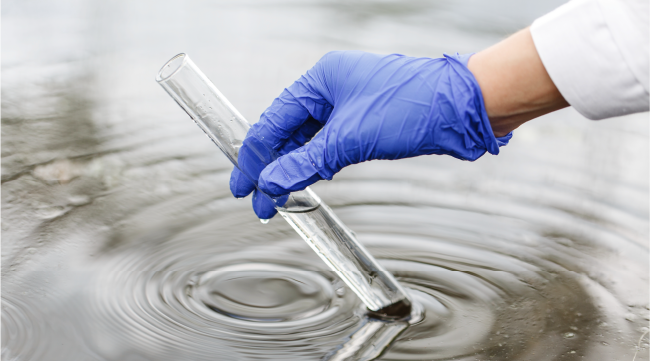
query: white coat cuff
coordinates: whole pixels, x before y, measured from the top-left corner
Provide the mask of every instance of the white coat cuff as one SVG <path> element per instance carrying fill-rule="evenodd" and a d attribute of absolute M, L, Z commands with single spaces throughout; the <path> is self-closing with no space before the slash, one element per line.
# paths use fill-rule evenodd
<path fill-rule="evenodd" d="M 574 0 L 561 6 L 552 12 L 536 20 L 531 27 L 531 32 L 535 46 L 548 73 L 562 95 L 576 110 L 586 117 L 595 120 L 644 111 L 649 107 L 648 92 L 637 78 L 628 64 L 608 26 L 601 4 L 596 0 Z"/>

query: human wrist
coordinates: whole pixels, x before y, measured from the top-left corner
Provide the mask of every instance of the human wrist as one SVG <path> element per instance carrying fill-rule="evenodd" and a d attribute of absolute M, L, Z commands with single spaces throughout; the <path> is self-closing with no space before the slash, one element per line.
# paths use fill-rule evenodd
<path fill-rule="evenodd" d="M 559 92 L 546 71 L 533 42 L 530 30 L 526 28 L 501 42 L 474 55 L 469 59 L 468 67 L 476 79 L 481 89 L 487 113 L 495 136 L 500 137 L 506 135 L 527 121 L 569 105 Z"/>

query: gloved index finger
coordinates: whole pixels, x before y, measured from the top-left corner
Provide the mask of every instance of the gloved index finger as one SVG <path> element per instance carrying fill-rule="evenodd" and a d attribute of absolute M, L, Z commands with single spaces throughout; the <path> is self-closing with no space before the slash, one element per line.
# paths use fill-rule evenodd
<path fill-rule="evenodd" d="M 324 125 L 327 121 L 334 106 L 323 96 L 321 80 L 311 74 L 315 70 L 312 69 L 289 87 L 284 90 L 263 113 L 258 123 L 254 124 L 253 127 L 264 144 L 274 150 L 278 151 L 296 131 L 300 129 L 308 120 L 313 119 Z"/>

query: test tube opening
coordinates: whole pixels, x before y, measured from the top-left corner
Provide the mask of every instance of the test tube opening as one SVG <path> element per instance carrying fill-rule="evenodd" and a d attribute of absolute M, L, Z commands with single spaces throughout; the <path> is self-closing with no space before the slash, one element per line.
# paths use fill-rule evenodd
<path fill-rule="evenodd" d="M 164 64 L 157 74 L 156 79 L 157 82 L 162 82 L 167 80 L 173 76 L 177 72 L 182 68 L 188 58 L 187 54 L 183 53 L 180 53 L 175 56 L 171 58 L 168 62 Z"/>

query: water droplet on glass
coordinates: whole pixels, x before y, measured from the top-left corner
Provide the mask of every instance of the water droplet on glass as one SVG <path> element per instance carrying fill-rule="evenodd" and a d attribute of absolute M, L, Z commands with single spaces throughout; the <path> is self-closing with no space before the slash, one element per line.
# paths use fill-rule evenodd
<path fill-rule="evenodd" d="M 260 222 L 263 224 L 267 224 L 269 223 L 270 219 L 260 219 Z"/>

